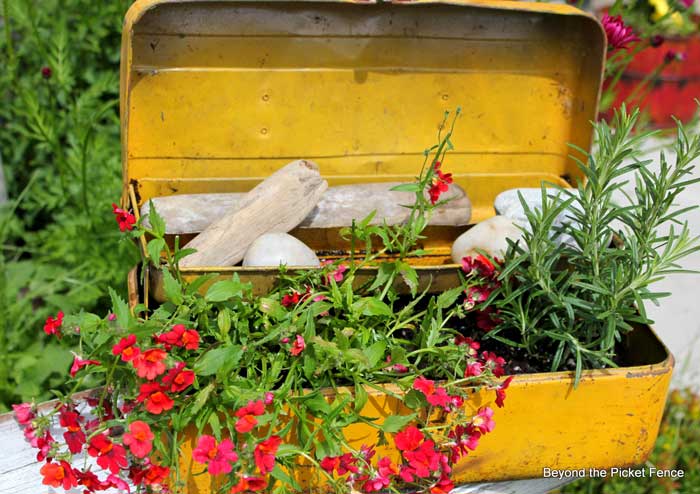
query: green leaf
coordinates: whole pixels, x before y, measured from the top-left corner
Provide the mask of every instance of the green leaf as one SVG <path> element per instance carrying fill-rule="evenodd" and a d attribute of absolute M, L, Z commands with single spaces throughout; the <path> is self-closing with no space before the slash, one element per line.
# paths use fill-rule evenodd
<path fill-rule="evenodd" d="M 443 292 L 437 297 L 436 302 L 438 308 L 442 309 L 446 309 L 454 305 L 459 296 L 463 293 L 464 289 L 461 285 Z"/>
<path fill-rule="evenodd" d="M 355 395 L 354 410 L 359 413 L 361 412 L 368 400 L 368 394 L 363 385 L 356 381 L 355 386 Z"/>
<path fill-rule="evenodd" d="M 418 415 L 414 413 L 409 415 L 392 415 L 386 418 L 384 422 L 381 426 L 381 430 L 385 433 L 394 433 L 398 432 L 411 422 L 415 420 Z"/>
<path fill-rule="evenodd" d="M 270 473 L 271 476 L 286 486 L 290 486 L 295 492 L 301 492 L 302 489 L 298 483 L 280 468 L 279 464 L 275 464 L 274 468 Z M 277 453 L 286 445 L 282 444 L 279 449 Z"/>
<path fill-rule="evenodd" d="M 130 324 L 131 316 L 128 305 L 110 286 L 108 290 L 111 300 L 114 314 L 116 315 L 116 319 L 117 323 L 120 327 L 125 329 L 129 328 Z"/>
<path fill-rule="evenodd" d="M 209 418 L 208 422 L 212 429 L 213 434 L 217 440 L 221 440 L 221 426 L 219 418 L 217 413 L 212 413 Z"/>
<path fill-rule="evenodd" d="M 152 201 L 149 201 L 149 208 L 148 219 L 152 230 L 155 237 L 159 238 L 163 238 L 165 234 L 166 228 L 165 222 L 162 217 L 158 214 L 154 205 Z"/>
<path fill-rule="evenodd" d="M 391 191 L 412 192 L 416 193 L 421 191 L 421 187 L 420 184 L 416 183 L 405 183 L 407 184 L 402 184 L 395 186 L 390 189 Z"/>
<path fill-rule="evenodd" d="M 153 265 L 158 266 L 160 265 L 160 255 L 165 246 L 165 241 L 161 238 L 154 238 L 148 242 L 147 246 L 147 250 L 149 258 L 153 264 Z"/>
<path fill-rule="evenodd" d="M 215 387 L 216 383 L 212 381 L 204 388 L 197 393 L 194 400 L 192 408 L 189 413 L 193 416 L 197 414 L 202 407 L 206 404 L 209 399 L 210 394 L 211 394 Z"/>
<path fill-rule="evenodd" d="M 225 366 L 227 368 L 232 368 L 239 362 L 242 355 L 242 347 L 238 345 L 231 345 L 210 350 L 204 354 L 200 360 L 195 363 L 194 370 L 197 375 L 206 376 L 215 374 Z"/>
<path fill-rule="evenodd" d="M 303 402 L 310 411 L 318 413 L 327 414 L 331 411 L 331 408 L 325 397 L 319 393 L 316 393 L 304 398 Z"/>
<path fill-rule="evenodd" d="M 393 313 L 392 309 L 385 303 L 373 297 L 363 297 L 355 302 L 352 306 L 353 312 L 368 316 L 391 316 Z"/>
<path fill-rule="evenodd" d="M 368 364 L 369 369 L 374 367 L 383 359 L 386 348 L 386 341 L 382 340 L 376 342 L 367 348 L 363 351 L 368 360 L 369 366 Z"/>
<path fill-rule="evenodd" d="M 166 297 L 169 301 L 176 305 L 182 304 L 184 300 L 182 293 L 182 288 L 179 282 L 175 279 L 167 268 L 162 269 L 163 276 L 164 292 L 165 290 Z"/>
<path fill-rule="evenodd" d="M 428 404 L 424 394 L 414 389 L 410 389 L 406 394 L 403 401 L 408 408 L 416 410 L 424 407 Z"/>
<path fill-rule="evenodd" d="M 404 282 L 409 288 L 411 295 L 415 297 L 418 287 L 418 276 L 417 271 L 405 262 L 401 262 L 397 264 L 397 269 L 402 278 Z"/>
<path fill-rule="evenodd" d="M 222 302 L 236 297 L 238 298 L 242 298 L 245 291 L 250 290 L 253 286 L 249 283 L 241 283 L 238 274 L 234 274 L 233 279 L 219 281 L 211 285 L 208 290 L 205 299 L 210 302 Z"/>

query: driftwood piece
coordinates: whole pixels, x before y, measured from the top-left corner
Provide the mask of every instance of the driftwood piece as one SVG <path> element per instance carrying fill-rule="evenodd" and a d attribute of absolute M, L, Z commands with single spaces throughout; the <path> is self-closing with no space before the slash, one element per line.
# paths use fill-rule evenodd
<path fill-rule="evenodd" d="M 374 210 L 378 211 L 372 223 L 398 224 L 407 219 L 409 210 L 401 205 L 413 204 L 414 198 L 413 193 L 392 191 L 390 189 L 399 184 L 395 182 L 336 186 L 328 188 L 321 200 L 298 227 L 305 228 L 326 228 L 350 226 L 353 219 L 361 220 Z M 201 232 L 230 209 L 235 208 L 245 195 L 244 193 L 212 193 L 210 194 L 189 194 L 158 197 L 152 199 L 156 209 L 165 220 L 167 234 L 188 234 Z M 435 210 L 429 225 L 466 226 L 471 218 L 471 203 L 463 189 L 453 183 L 443 197 L 453 199 Z M 145 203 L 141 209 L 141 215 L 148 215 L 149 204 Z"/>
<path fill-rule="evenodd" d="M 297 160 L 280 169 L 250 191 L 231 209 L 211 224 L 188 244 L 187 248 L 195 248 L 197 252 L 183 259 L 180 264 L 183 267 L 214 266 L 224 266 L 233 265 L 242 260 L 246 251 L 252 242 L 265 233 L 285 233 L 297 226 L 310 212 L 320 200 L 329 185 L 322 178 L 315 163 L 304 160 Z"/>

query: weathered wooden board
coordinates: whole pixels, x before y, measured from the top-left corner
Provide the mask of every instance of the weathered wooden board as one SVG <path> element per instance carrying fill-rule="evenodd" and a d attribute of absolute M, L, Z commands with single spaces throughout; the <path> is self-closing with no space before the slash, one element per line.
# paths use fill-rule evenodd
<path fill-rule="evenodd" d="M 40 465 L 36 460 L 36 451 L 25 441 L 20 428 L 11 413 L 0 415 L 0 443 L 3 449 L 0 459 L 0 494 L 30 494 L 63 493 L 63 489 L 55 489 L 41 484 Z M 451 494 L 544 494 L 567 483 L 567 480 L 547 479 L 534 479 L 511 481 L 462 485 L 453 490 Z M 107 476 L 103 470 L 96 466 L 92 470 L 101 477 Z M 82 489 L 74 489 L 67 492 L 71 494 L 82 494 Z M 126 492 L 113 489 L 108 492 L 115 494 Z M 82 466 L 82 459 L 77 459 L 74 464 Z M 44 409 L 50 408 L 54 402 L 43 405 Z M 58 431 L 54 436 L 59 437 Z"/>
<path fill-rule="evenodd" d="M 316 164 L 305 160 L 297 160 L 278 170 L 246 194 L 237 205 L 209 226 L 185 246 L 198 250 L 181 261 L 181 267 L 216 266 L 230 266 L 236 264 L 242 260 L 248 248 L 257 238 L 266 233 L 286 233 L 295 227 L 306 217 L 319 201 L 329 184 L 321 177 Z"/>
<path fill-rule="evenodd" d="M 398 224 L 407 219 L 410 210 L 402 206 L 414 203 L 414 194 L 409 192 L 390 191 L 398 182 L 374 183 L 346 185 L 331 187 L 325 192 L 317 205 L 298 227 L 303 228 L 329 228 L 350 226 L 353 219 L 361 220 L 373 211 L 377 211 L 372 223 Z M 152 199 L 154 207 L 165 220 L 167 234 L 189 234 L 201 232 L 228 211 L 236 207 L 245 195 L 244 193 L 211 193 L 207 194 L 186 194 L 158 197 Z M 443 198 L 453 198 L 435 210 L 429 225 L 466 226 L 471 218 L 471 203 L 463 189 L 452 183 Z M 145 203 L 141 208 L 141 216 L 147 216 L 150 209 L 149 203 Z"/>

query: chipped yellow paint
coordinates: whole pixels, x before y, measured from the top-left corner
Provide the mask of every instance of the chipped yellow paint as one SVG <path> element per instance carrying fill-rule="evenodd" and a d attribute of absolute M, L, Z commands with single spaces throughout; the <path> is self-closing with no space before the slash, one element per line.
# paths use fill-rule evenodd
<path fill-rule="evenodd" d="M 422 165 L 422 150 L 434 140 L 444 111 L 463 108 L 446 166 L 473 201 L 473 223 L 493 215 L 493 198 L 506 188 L 538 186 L 543 180 L 565 185 L 583 177 L 569 157 L 568 142 L 589 149 L 592 135 L 590 121 L 596 117 L 606 42 L 600 24 L 592 17 L 567 5 L 486 0 L 377 3 L 365 2 L 137 0 L 127 14 L 123 32 L 121 83 L 121 112 L 124 191 L 122 202 L 136 209 L 151 197 L 182 193 L 247 191 L 288 161 L 299 158 L 313 159 L 331 184 L 410 180 Z M 657 431 L 674 360 L 647 327 L 632 334 L 638 353 L 626 368 L 585 372 L 578 389 L 572 390 L 572 373 L 548 373 L 517 377 L 511 386 L 506 408 L 496 410 L 496 431 L 483 438 L 480 447 L 456 468 L 456 482 L 539 477 L 544 466 L 555 468 L 608 467 L 641 463 L 651 449 Z M 432 279 L 434 291 L 454 285 L 458 270 L 447 257 L 450 243 L 461 231 L 436 229 L 430 234 L 431 264 L 417 266 L 423 284 Z M 235 271 L 261 293 L 273 285 L 275 270 L 234 267 L 208 267 L 184 272 L 187 279 L 213 271 L 229 277 Z M 381 417 L 401 412 L 397 400 L 374 393 L 363 414 Z M 335 230 L 305 239 L 318 250 L 344 248 Z M 359 425 L 347 430 L 353 445 L 374 441 L 375 430 Z M 206 475 L 189 479 L 189 494 L 210 492 Z M 493 392 L 481 390 L 468 406 L 493 402 Z M 157 301 L 161 287 L 157 277 L 149 276 L 144 291 L 152 290 Z M 186 448 L 182 461 L 190 461 Z"/>

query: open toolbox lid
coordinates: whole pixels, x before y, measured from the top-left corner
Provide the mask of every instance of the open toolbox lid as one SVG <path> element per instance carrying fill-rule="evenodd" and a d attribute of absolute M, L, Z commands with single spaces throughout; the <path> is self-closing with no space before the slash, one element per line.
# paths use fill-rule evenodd
<path fill-rule="evenodd" d="M 604 30 L 593 17 L 567 5 L 505 1 L 400 2 L 139 0 L 130 8 L 123 30 L 121 88 L 124 194 L 132 183 L 140 204 L 154 196 L 186 193 L 246 191 L 292 159 L 303 158 L 316 161 L 330 184 L 411 180 L 420 170 L 423 149 L 432 145 L 445 110 L 463 109 L 453 139 L 455 147 L 443 166 L 468 193 L 473 203 L 472 222 L 493 215 L 492 202 L 497 193 L 511 187 L 538 186 L 543 179 L 564 184 L 579 173 L 569 156 L 568 142 L 589 149 L 592 135 L 591 121 L 596 115 L 606 46 Z"/>

